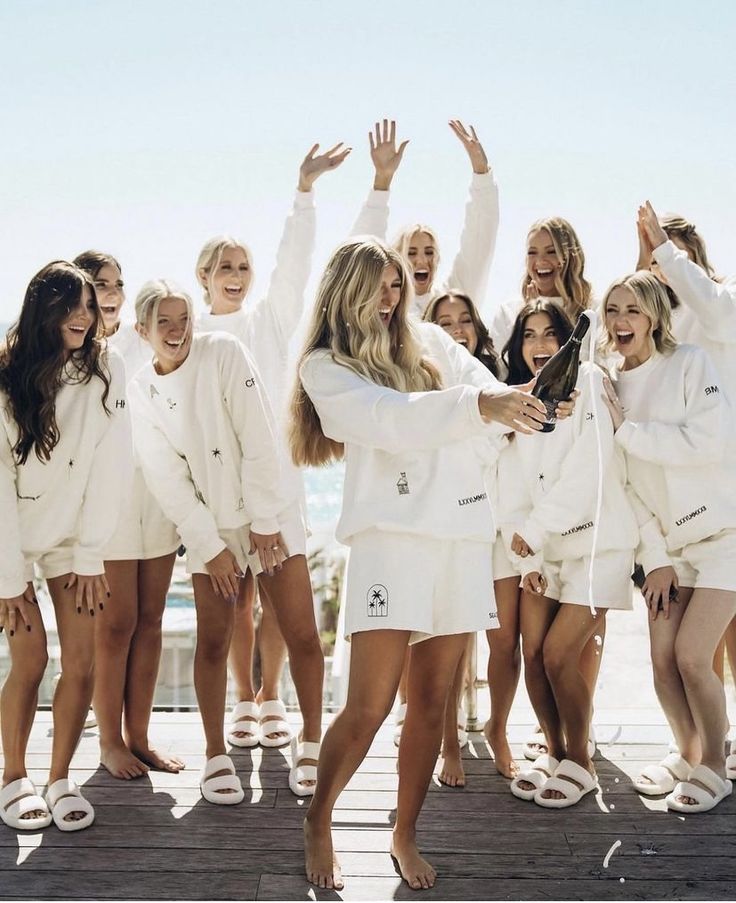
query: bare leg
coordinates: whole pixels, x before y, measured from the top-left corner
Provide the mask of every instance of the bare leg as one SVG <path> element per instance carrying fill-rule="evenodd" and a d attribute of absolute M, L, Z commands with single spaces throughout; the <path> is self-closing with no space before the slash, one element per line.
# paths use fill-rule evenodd
<path fill-rule="evenodd" d="M 100 762 L 113 777 L 128 780 L 143 776 L 148 770 L 146 764 L 133 754 L 125 742 L 122 733 L 122 722 L 129 654 L 138 619 L 138 560 L 133 560 L 105 561 L 105 572 L 110 588 L 111 596 L 105 609 L 95 621 L 95 644 L 96 660 L 93 704 L 100 735 Z"/>
<path fill-rule="evenodd" d="M 726 648 L 728 661 L 733 682 L 736 682 L 736 618 L 732 618 L 730 623 L 726 631 Z"/>
<path fill-rule="evenodd" d="M 416 823 L 430 783 L 442 736 L 444 703 L 460 656 L 467 645 L 467 634 L 456 634 L 449 636 L 437 636 L 413 646 L 407 698 L 407 716 L 399 750 L 399 784 L 396 821 L 393 829 L 391 851 L 397 862 L 402 876 L 413 889 L 428 888 L 434 885 L 437 872 L 420 856 L 416 843 Z"/>
<path fill-rule="evenodd" d="M 407 690 L 411 653 L 411 647 L 407 647 L 404 665 L 402 669 L 401 677 L 398 690 L 398 698 L 400 704 L 405 704 L 407 700 Z"/>
<path fill-rule="evenodd" d="M 466 685 L 468 664 L 470 657 L 470 644 L 476 641 L 475 634 L 469 634 L 466 644 L 460 656 L 445 703 L 441 756 L 442 760 L 439 776 L 439 782 L 451 787 L 465 787 L 465 775 L 462 763 L 461 749 L 458 737 L 458 712 L 460 708 L 462 695 Z"/>
<path fill-rule="evenodd" d="M 724 634 L 721 638 L 717 646 L 714 654 L 713 669 L 716 675 L 723 685 L 725 682 L 725 667 L 726 645 L 726 635 Z"/>
<path fill-rule="evenodd" d="M 138 623 L 131 643 L 127 672 L 124 716 L 126 736 L 130 750 L 149 767 L 174 773 L 184 768 L 184 764 L 178 757 L 159 752 L 151 747 L 148 738 L 148 730 L 158 676 L 162 644 L 162 620 L 174 565 L 176 553 L 141 561 L 138 565 Z"/>
<path fill-rule="evenodd" d="M 494 581 L 494 585 L 500 628 L 485 632 L 489 645 L 488 679 L 491 707 L 491 716 L 484 728 L 484 734 L 491 750 L 498 772 L 508 778 L 514 778 L 520 769 L 513 758 L 507 737 L 507 722 L 518 685 L 521 667 L 519 635 L 519 621 L 520 589 L 518 577 Z"/>
<path fill-rule="evenodd" d="M 16 780 L 27 776 L 25 761 L 26 750 L 36 711 L 39 687 L 48 661 L 45 631 L 38 607 L 32 605 L 30 615 L 31 631 L 26 630 L 21 619 L 14 635 L 8 637 L 11 665 L 0 694 L 0 725 L 4 763 L 2 783 L 3 787 Z M 26 814 L 24 818 L 42 817 L 45 812 L 37 810 Z"/>
<path fill-rule="evenodd" d="M 343 884 L 331 837 L 331 818 L 336 800 L 366 755 L 375 734 L 389 712 L 396 694 L 410 633 L 406 631 L 374 630 L 352 634 L 351 640 L 350 672 L 346 704 L 327 729 L 321 748 L 316 789 L 304 823 L 305 837 L 305 866 L 307 879 L 318 887 L 341 889 Z"/>
<path fill-rule="evenodd" d="M 287 651 L 287 647 L 278 623 L 277 616 L 267 594 L 263 592 L 261 596 L 262 608 L 262 615 L 259 633 L 259 647 L 261 666 L 261 686 L 256 695 L 256 700 L 259 704 L 266 701 L 279 699 L 280 695 L 279 686 Z M 267 734 L 272 738 L 289 735 L 277 731 Z M 264 720 L 265 725 L 271 719 L 278 716 L 267 716 Z"/>
<path fill-rule="evenodd" d="M 53 698 L 53 738 L 49 785 L 60 779 L 68 777 L 70 762 L 80 738 L 92 698 L 94 683 L 95 620 L 86 609 L 77 614 L 75 602 L 75 588 L 64 589 L 72 575 L 65 575 L 49 579 L 47 583 L 55 611 L 61 651 L 61 675 Z M 74 810 L 65 817 L 70 821 L 79 820 L 85 817 L 85 811 Z M 102 617 L 106 613 L 97 611 L 96 617 Z"/>
<path fill-rule="evenodd" d="M 253 702 L 255 698 L 252 673 L 253 669 L 254 632 L 254 605 L 256 593 L 255 581 L 249 567 L 242 581 L 235 608 L 233 632 L 228 661 L 230 670 L 236 686 L 237 700 Z"/>

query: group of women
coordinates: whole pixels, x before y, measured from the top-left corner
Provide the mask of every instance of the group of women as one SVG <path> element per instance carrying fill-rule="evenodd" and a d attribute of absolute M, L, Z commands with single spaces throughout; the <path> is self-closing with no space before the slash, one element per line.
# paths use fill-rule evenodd
<path fill-rule="evenodd" d="M 735 662 L 736 465 L 734 455 L 736 285 L 715 276 L 696 228 L 682 218 L 659 218 L 648 203 L 638 211 L 640 254 L 636 272 L 616 280 L 598 305 L 593 300 L 582 247 L 571 224 L 555 216 L 529 228 L 521 298 L 500 307 L 489 332 L 476 309 L 485 292 L 498 224 L 497 188 L 475 131 L 450 122 L 474 169 L 459 252 L 444 286 L 438 280 L 439 248 L 434 230 L 417 222 L 386 244 L 389 190 L 406 148 L 385 119 L 369 135 L 376 180 L 349 239 L 335 250 L 322 276 L 293 375 L 288 348 L 302 316 L 315 232 L 313 183 L 345 160 L 350 148 L 311 149 L 304 161 L 267 294 L 257 305 L 247 302 L 254 262 L 246 244 L 224 235 L 207 242 L 195 265 L 207 312 L 197 318 L 187 291 L 163 278 L 144 284 L 135 301 L 135 325 L 122 323 L 123 271 L 113 255 L 92 251 L 46 265 L 33 279 L 0 354 L 0 503 L 8 530 L 0 554 L 0 626 L 8 637 L 11 665 L 0 699 L 4 764 L 0 816 L 12 828 L 78 830 L 93 822 L 93 807 L 69 777 L 69 766 L 91 701 L 99 723 L 101 763 L 116 777 L 131 779 L 153 768 L 177 772 L 184 762 L 150 746 L 148 726 L 161 648 L 161 619 L 177 550 L 184 546 L 198 613 L 194 679 L 207 744 L 201 795 L 212 804 L 237 804 L 245 795 L 226 746 L 291 746 L 290 789 L 312 799 L 305 821 L 306 877 L 320 887 L 343 887 L 330 832 L 333 807 L 398 696 L 399 792 L 391 852 L 411 888 L 431 887 L 437 874 L 416 848 L 416 822 L 441 748 L 440 780 L 455 787 L 464 783 L 460 747 L 467 736 L 460 703 L 469 635 L 488 632 L 491 717 L 484 730 L 498 769 L 517 797 L 545 807 L 568 808 L 597 787 L 591 719 L 608 609 L 630 609 L 635 563 L 648 610 L 655 686 L 677 748 L 634 781 L 639 793 L 667 795 L 667 807 L 684 813 L 710 810 L 730 793 L 736 755 L 726 756 L 727 717 L 722 675 L 724 642 Z M 348 699 L 320 742 L 323 665 L 307 566 L 301 468 L 344 459 L 346 468 L 338 538 L 350 547 L 343 603 L 351 651 Z M 45 578 L 56 615 L 63 667 L 53 701 L 54 733 L 48 788 L 43 798 L 27 776 L 25 754 L 48 653 L 33 580 Z M 539 370 L 570 338 L 579 315 L 592 322 L 576 391 L 551 414 L 531 391 Z M 522 771 L 512 757 L 505 731 L 523 656 L 525 681 L 539 724 L 524 751 L 534 762 Z M 304 722 L 294 737 L 277 691 L 286 651 Z M 261 604 L 262 685 L 253 687 L 253 605 L 257 586 Z M 224 728 L 228 657 L 239 699 Z"/>

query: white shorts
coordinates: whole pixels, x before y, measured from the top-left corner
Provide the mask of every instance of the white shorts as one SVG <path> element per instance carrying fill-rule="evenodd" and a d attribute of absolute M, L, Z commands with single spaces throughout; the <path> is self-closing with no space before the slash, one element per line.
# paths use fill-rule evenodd
<path fill-rule="evenodd" d="M 633 607 L 633 597 L 631 575 L 633 568 L 633 551 L 613 550 L 598 553 L 595 557 L 593 575 L 593 604 L 595 608 L 629 610 Z M 563 603 L 589 606 L 590 602 L 589 583 L 590 555 L 580 559 L 575 559 L 560 561 L 544 561 L 543 573 L 548 583 L 545 596 Z"/>
<path fill-rule="evenodd" d="M 24 578 L 27 583 L 33 581 L 35 577 L 48 580 L 74 571 L 74 542 L 70 540 L 48 551 L 33 553 L 25 558 L 25 569 Z"/>
<path fill-rule="evenodd" d="M 370 529 L 353 536 L 347 565 L 345 596 L 345 634 L 348 639 L 355 632 L 383 629 L 411 631 L 410 644 L 430 637 L 489 630 L 499 626 L 493 589 L 492 552 L 490 543 L 467 541 L 447 541 L 424 536 Z"/>
<path fill-rule="evenodd" d="M 492 557 L 493 565 L 493 580 L 499 580 L 514 577 L 520 578 L 520 574 L 517 568 L 515 568 L 511 561 L 502 538 L 499 533 L 494 541 Z"/>
<path fill-rule="evenodd" d="M 291 557 L 298 555 L 306 555 L 306 532 L 303 517 L 299 505 L 295 504 L 278 515 L 279 531 Z M 243 572 L 250 568 L 254 576 L 258 576 L 263 571 L 258 554 L 249 554 L 250 544 L 250 524 L 233 530 L 219 530 L 220 537 L 235 557 Z M 186 569 L 189 574 L 204 574 L 208 573 L 204 562 L 198 554 L 187 549 Z"/>
<path fill-rule="evenodd" d="M 680 585 L 684 587 L 713 589 L 736 592 L 736 529 L 727 529 L 699 542 L 688 545 L 672 554 L 671 560 L 677 574 Z"/>
<path fill-rule="evenodd" d="M 167 555 L 176 550 L 181 544 L 175 525 L 165 516 L 158 503 L 146 486 L 141 469 L 135 468 L 131 490 L 125 496 L 115 532 L 102 554 L 105 560 L 125 561 L 132 560 L 148 560 Z"/>

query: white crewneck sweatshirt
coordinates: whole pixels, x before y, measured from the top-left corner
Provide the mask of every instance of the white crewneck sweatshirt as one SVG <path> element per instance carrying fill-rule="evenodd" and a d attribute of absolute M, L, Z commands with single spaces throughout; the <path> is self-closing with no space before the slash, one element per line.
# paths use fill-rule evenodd
<path fill-rule="evenodd" d="M 654 353 L 645 363 L 631 370 L 614 372 L 616 388 L 626 419 L 616 433 L 616 441 L 626 452 L 628 475 L 633 490 L 656 520 L 650 518 L 649 526 L 656 536 L 657 523 L 670 553 L 736 525 L 736 458 L 734 454 L 734 414 L 720 384 L 714 365 L 705 351 L 692 345 L 680 345 L 670 354 Z M 642 535 L 643 553 L 647 555 L 646 536 Z M 661 544 L 657 557 L 661 559 Z"/>
<path fill-rule="evenodd" d="M 287 506 L 281 494 L 280 457 L 275 434 L 275 423 L 256 367 L 242 343 L 226 333 L 194 334 L 190 353 L 177 371 L 161 376 L 150 363 L 137 373 L 130 386 L 130 400 L 136 424 L 134 439 L 146 482 L 167 517 L 176 525 L 185 547 L 195 549 L 206 563 L 226 547 L 218 531 L 234 529 L 250 524 L 255 533 L 268 534 L 278 532 L 278 514 Z"/>
<path fill-rule="evenodd" d="M 654 250 L 653 256 L 682 305 L 673 311 L 673 330 L 678 342 L 701 346 L 708 352 L 720 377 L 721 383 L 732 405 L 736 406 L 736 277 L 719 283 L 712 279 L 680 249 L 670 240 Z"/>
<path fill-rule="evenodd" d="M 465 213 L 464 225 L 460 239 L 460 247 L 447 278 L 423 295 L 415 295 L 411 312 L 420 318 L 433 300 L 449 290 L 456 290 L 467 294 L 479 308 L 486 294 L 489 271 L 494 254 L 499 223 L 499 209 L 498 188 L 491 170 L 484 174 L 473 173 Z M 351 235 L 372 235 L 386 242 L 389 211 L 389 191 L 372 190 L 363 206 L 351 231 Z"/>
<path fill-rule="evenodd" d="M 95 376 L 87 383 L 81 382 L 73 362 L 67 363 L 55 403 L 55 415 L 60 437 L 48 461 L 41 462 L 33 450 L 24 464 L 17 464 L 13 451 L 19 435 L 6 394 L 0 390 L 0 403 L 3 413 L 0 435 L 0 521 L 4 526 L 4 538 L 0 546 L 0 598 L 10 598 L 22 594 L 26 587 L 25 564 L 66 543 L 73 543 L 73 572 L 84 577 L 104 574 L 103 550 L 115 530 L 123 495 L 132 477 L 132 461 L 129 414 L 126 399 L 124 366 L 121 357 L 112 349 L 101 354 L 101 363 L 109 375 L 110 383 L 106 412 L 102 405 L 103 383 Z"/>
<path fill-rule="evenodd" d="M 328 351 L 315 351 L 302 364 L 299 376 L 316 409 L 325 435 L 345 445 L 345 477 L 342 512 L 335 535 L 348 545 L 352 536 L 370 528 L 457 540 L 466 539 L 492 543 L 495 528 L 484 480 L 488 462 L 496 457 L 495 449 L 508 427 L 483 422 L 478 406 L 479 389 L 507 391 L 485 367 L 435 325 L 419 323 L 414 325 L 426 354 L 440 370 L 445 388 L 437 391 L 407 393 L 380 386 L 335 362 Z"/>
<path fill-rule="evenodd" d="M 130 381 L 143 366 L 151 361 L 153 355 L 150 346 L 138 333 L 133 323 L 121 323 L 115 333 L 106 339 L 108 346 L 114 348 L 124 359 L 127 380 Z"/>
<path fill-rule="evenodd" d="M 636 548 L 638 540 L 637 522 L 626 494 L 626 477 L 623 455 L 615 446 L 612 422 L 603 402 L 603 372 L 596 366 L 582 361 L 577 384 L 580 394 L 571 417 L 558 421 L 552 433 L 529 436 L 518 433 L 502 452 L 499 470 L 499 517 L 501 532 L 507 552 L 522 574 L 541 569 L 541 560 L 559 561 L 586 557 L 592 554 L 597 501 L 599 461 L 596 421 L 600 430 L 603 483 L 602 504 L 595 553 Z M 521 558 L 510 552 L 513 533 L 518 533 L 534 551 L 534 557 Z"/>

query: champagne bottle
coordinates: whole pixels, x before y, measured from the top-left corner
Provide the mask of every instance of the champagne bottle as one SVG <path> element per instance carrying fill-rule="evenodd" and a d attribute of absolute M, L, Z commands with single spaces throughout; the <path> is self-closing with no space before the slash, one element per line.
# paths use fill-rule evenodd
<path fill-rule="evenodd" d="M 575 388 L 578 375 L 581 343 L 591 323 L 586 313 L 582 312 L 579 316 L 573 332 L 569 339 L 547 362 L 539 372 L 532 394 L 544 403 L 547 411 L 547 418 L 542 428 L 542 432 L 551 432 L 556 426 L 556 408 L 559 402 L 567 399 Z"/>

